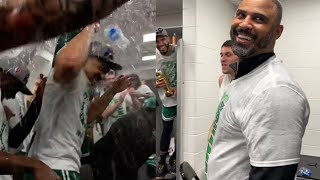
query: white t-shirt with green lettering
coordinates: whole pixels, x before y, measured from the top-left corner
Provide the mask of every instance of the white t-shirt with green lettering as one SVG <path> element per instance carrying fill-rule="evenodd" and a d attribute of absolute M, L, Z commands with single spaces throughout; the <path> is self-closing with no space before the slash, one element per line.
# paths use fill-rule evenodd
<path fill-rule="evenodd" d="M 310 111 L 307 99 L 304 93 L 298 84 L 293 80 L 288 71 L 279 59 L 274 56 L 249 73 L 231 82 L 224 94 L 219 105 L 210 142 L 207 149 L 206 164 L 207 176 L 208 180 L 220 180 L 224 179 L 233 180 L 248 180 L 249 176 L 251 165 L 257 167 L 273 167 L 290 165 L 299 163 L 303 136 L 307 125 Z"/>
<path fill-rule="evenodd" d="M 79 172 L 80 167 L 81 147 L 84 140 L 85 132 L 85 128 L 87 120 L 90 92 L 90 86 L 89 81 L 82 70 L 77 77 L 70 83 L 62 85 L 54 81 L 53 76 L 53 70 L 50 74 L 47 81 L 40 114 L 34 128 L 36 135 L 30 149 L 29 155 L 40 160 L 53 169 L 74 171 Z"/>

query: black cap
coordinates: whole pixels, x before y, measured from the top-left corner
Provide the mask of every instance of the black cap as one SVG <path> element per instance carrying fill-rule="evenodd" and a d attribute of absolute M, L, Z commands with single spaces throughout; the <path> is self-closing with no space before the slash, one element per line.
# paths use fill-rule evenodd
<path fill-rule="evenodd" d="M 18 84 L 19 88 L 18 86 L 19 91 L 26 95 L 33 95 L 31 91 L 27 88 L 26 84 L 24 84 L 24 83 L 19 81 L 18 83 L 19 85 Z"/>
<path fill-rule="evenodd" d="M 20 92 L 21 92 L 26 95 L 33 95 L 29 89 L 28 89 L 26 85 L 25 80 L 29 79 L 30 71 L 26 67 L 22 66 L 12 66 L 8 71 L 9 74 L 16 79 L 17 83 L 17 87 L 15 88 L 18 88 Z"/>
<path fill-rule="evenodd" d="M 95 41 L 91 43 L 89 49 L 89 56 L 98 58 L 103 64 L 104 70 L 106 72 L 107 72 L 111 69 L 116 70 L 121 70 L 122 68 L 122 66 L 116 63 L 112 62 L 113 60 L 113 52 L 112 48 L 100 42 L 96 41 Z"/>
<path fill-rule="evenodd" d="M 168 35 L 167 31 L 163 28 L 157 28 L 156 31 L 156 37 L 161 36 L 168 36 Z"/>

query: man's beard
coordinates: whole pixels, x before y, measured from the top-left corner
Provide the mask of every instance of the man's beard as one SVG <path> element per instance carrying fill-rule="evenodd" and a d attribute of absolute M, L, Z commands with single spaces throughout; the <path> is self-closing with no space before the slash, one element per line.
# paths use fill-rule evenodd
<path fill-rule="evenodd" d="M 169 44 L 165 44 L 166 48 L 166 50 L 167 51 L 163 52 L 158 49 L 159 51 L 162 55 L 166 55 L 167 54 L 169 50 L 170 44 L 168 43 Z"/>
<path fill-rule="evenodd" d="M 270 28 L 272 29 L 267 33 L 267 35 L 257 40 L 257 36 L 253 33 L 246 29 L 236 28 L 235 32 L 238 34 L 239 33 L 243 33 L 251 37 L 254 41 L 254 43 L 248 47 L 243 46 L 242 44 L 238 44 L 236 40 L 236 35 L 233 30 L 232 28 L 230 31 L 230 35 L 232 43 L 232 49 L 234 53 L 235 54 L 240 58 L 242 59 L 248 57 L 250 57 L 254 55 L 259 53 L 260 50 L 264 49 L 270 45 L 273 41 L 274 39 L 273 34 L 274 36 L 274 28 Z"/>

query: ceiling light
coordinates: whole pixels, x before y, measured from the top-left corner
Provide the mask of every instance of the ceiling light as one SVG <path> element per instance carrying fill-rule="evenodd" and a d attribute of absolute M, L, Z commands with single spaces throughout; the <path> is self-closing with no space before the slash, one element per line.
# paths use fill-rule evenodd
<path fill-rule="evenodd" d="M 148 34 L 144 34 L 143 37 L 143 42 L 149 42 L 157 40 L 156 39 L 156 34 L 154 33 L 150 33 Z"/>
<path fill-rule="evenodd" d="M 146 56 L 142 57 L 142 61 L 155 60 L 156 59 L 156 55 L 152 55 L 150 56 Z"/>

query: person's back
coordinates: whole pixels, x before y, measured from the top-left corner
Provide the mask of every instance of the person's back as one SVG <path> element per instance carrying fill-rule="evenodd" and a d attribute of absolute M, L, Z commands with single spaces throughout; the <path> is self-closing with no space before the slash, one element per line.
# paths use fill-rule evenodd
<path fill-rule="evenodd" d="M 287 70 L 279 59 L 274 56 L 248 74 L 233 81 L 223 97 L 219 106 L 222 111 L 218 112 L 218 126 L 212 147 L 208 163 L 210 166 L 208 173 L 210 180 L 225 179 L 235 180 L 242 179 L 248 179 L 251 165 L 256 166 L 263 164 L 267 166 L 271 166 L 292 163 L 298 163 L 301 149 L 302 138 L 307 122 L 309 114 L 309 106 L 306 98 L 303 92 L 297 83 L 292 79 Z M 278 120 L 268 116 L 272 113 L 277 113 Z M 290 106 L 292 107 L 286 111 L 280 111 L 279 109 Z M 271 141 L 274 137 L 278 141 Z M 259 144 L 259 148 L 255 148 L 257 144 Z"/>
<path fill-rule="evenodd" d="M 92 166 L 94 170 L 95 178 L 97 180 L 113 179 L 118 180 L 137 179 L 138 168 L 143 165 L 151 154 L 155 153 L 155 137 L 154 133 L 156 117 L 155 109 L 147 110 L 143 108 L 137 111 L 129 113 L 121 118 L 112 125 L 108 133 L 95 144 L 92 151 Z"/>

